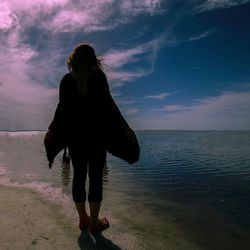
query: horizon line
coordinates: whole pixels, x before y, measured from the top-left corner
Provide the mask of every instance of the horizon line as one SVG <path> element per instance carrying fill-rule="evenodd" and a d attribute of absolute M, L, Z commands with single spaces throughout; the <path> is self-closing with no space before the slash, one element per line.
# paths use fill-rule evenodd
<path fill-rule="evenodd" d="M 167 131 L 229 131 L 227 132 L 234 131 L 250 131 L 250 129 L 132 129 L 135 131 Z M 47 130 L 0 130 L 0 132 L 45 132 L 49 130 Z"/>

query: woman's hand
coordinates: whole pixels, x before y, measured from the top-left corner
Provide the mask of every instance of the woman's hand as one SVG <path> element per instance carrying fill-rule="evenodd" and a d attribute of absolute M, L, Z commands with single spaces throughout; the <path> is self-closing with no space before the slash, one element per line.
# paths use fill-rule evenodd
<path fill-rule="evenodd" d="M 125 135 L 128 141 L 130 141 L 136 143 L 136 137 L 133 130 L 129 127 L 127 128 L 126 128 L 124 132 L 125 132 Z"/>
<path fill-rule="evenodd" d="M 46 133 L 44 140 L 45 145 L 46 144 L 50 143 L 53 133 L 51 130 L 48 130 Z"/>

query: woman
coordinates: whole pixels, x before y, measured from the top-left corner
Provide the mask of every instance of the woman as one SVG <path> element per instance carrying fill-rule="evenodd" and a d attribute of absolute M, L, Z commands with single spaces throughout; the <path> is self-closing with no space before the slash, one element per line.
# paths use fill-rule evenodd
<path fill-rule="evenodd" d="M 99 219 L 99 213 L 101 205 L 103 186 L 102 188 L 103 169 L 106 159 L 108 136 L 109 131 L 113 129 L 117 126 L 123 129 L 127 137 L 133 137 L 133 133 L 114 102 L 110 94 L 106 77 L 101 68 L 101 62 L 96 56 L 93 48 L 86 44 L 81 44 L 76 47 L 67 60 L 67 64 L 70 72 L 63 77 L 60 84 L 59 101 L 54 118 L 50 126 L 46 136 L 48 141 L 54 132 L 65 138 L 71 158 L 74 171 L 72 190 L 73 199 L 75 203 L 79 216 L 79 228 L 82 230 L 86 228 L 93 234 L 104 230 L 109 227 L 109 222 L 107 218 Z M 85 204 L 86 200 L 85 182 L 88 173 L 89 180 L 88 200 L 90 211 L 90 217 L 87 213 Z"/>

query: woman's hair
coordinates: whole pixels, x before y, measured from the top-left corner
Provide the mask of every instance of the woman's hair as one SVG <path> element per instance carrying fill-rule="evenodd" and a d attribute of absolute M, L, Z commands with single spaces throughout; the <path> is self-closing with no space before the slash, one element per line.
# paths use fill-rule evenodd
<path fill-rule="evenodd" d="M 75 48 L 67 60 L 67 65 L 69 69 L 69 70 L 76 79 L 78 91 L 81 96 L 86 96 L 88 89 L 88 79 L 90 76 L 93 70 L 98 69 L 102 70 L 101 60 L 96 57 L 94 49 L 89 45 L 87 44 L 82 43 L 75 47 Z"/>

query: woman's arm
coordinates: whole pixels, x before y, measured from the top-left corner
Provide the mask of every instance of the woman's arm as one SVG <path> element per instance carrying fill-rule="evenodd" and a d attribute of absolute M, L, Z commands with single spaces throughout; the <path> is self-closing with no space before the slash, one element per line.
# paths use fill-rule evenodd
<path fill-rule="evenodd" d="M 53 120 L 49 126 L 48 129 L 52 132 L 61 132 L 65 123 L 65 108 L 67 97 L 67 92 L 68 92 L 66 88 L 67 87 L 66 82 L 67 84 L 66 74 L 62 79 L 60 83 L 59 92 L 59 102 L 56 109 Z"/>

